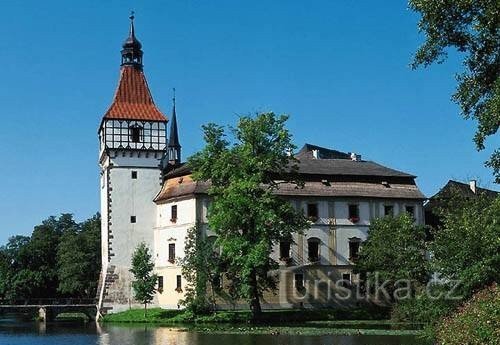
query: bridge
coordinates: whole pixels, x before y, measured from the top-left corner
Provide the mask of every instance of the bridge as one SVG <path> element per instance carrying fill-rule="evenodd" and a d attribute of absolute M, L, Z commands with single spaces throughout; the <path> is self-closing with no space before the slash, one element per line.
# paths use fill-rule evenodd
<path fill-rule="evenodd" d="M 82 313 L 94 321 L 97 313 L 97 300 L 88 298 L 38 298 L 40 299 L 6 300 L 0 300 L 0 314 L 7 313 L 29 313 L 39 317 L 40 320 L 48 321 L 52 321 L 56 318 L 58 314 L 65 313 Z"/>

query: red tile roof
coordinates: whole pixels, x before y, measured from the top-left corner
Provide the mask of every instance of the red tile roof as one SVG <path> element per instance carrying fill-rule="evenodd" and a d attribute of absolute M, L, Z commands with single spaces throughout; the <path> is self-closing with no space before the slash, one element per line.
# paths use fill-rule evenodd
<path fill-rule="evenodd" d="M 121 119 L 134 120 L 157 121 L 167 121 L 167 119 L 155 105 L 145 77 L 143 71 L 132 66 L 124 66 L 121 70 L 119 83 L 112 104 L 104 116 L 104 119 Z"/>

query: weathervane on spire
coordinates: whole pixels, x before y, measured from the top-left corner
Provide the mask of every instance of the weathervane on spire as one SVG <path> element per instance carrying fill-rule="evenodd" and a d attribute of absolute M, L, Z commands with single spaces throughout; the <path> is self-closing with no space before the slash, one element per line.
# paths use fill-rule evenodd
<path fill-rule="evenodd" d="M 131 9 L 129 18 L 132 22 L 135 18 L 135 12 L 136 11 L 132 10 Z"/>

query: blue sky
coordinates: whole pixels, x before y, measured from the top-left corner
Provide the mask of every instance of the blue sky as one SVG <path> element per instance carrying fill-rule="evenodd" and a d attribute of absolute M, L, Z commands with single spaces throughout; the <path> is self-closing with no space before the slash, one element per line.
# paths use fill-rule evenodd
<path fill-rule="evenodd" d="M 416 71 L 408 67 L 412 54 L 424 38 L 416 30 L 417 15 L 408 10 L 405 1 L 196 1 L 61 1 L 3 2 L 0 25 L 2 73 L 0 88 L 1 117 L 0 174 L 2 178 L 0 244 L 13 234 L 32 232 L 32 227 L 48 216 L 70 211 L 80 221 L 99 210 L 97 127 L 113 96 L 118 77 L 121 45 L 127 34 L 129 9 L 136 9 L 136 34 L 143 44 L 145 70 L 155 101 L 164 112 L 170 113 L 172 88 L 177 88 L 177 111 L 184 156 L 202 148 L 201 125 L 211 121 L 222 124 L 234 124 L 238 115 L 270 110 L 290 114 L 289 127 L 299 148 L 305 142 L 363 154 L 365 158 L 417 175 L 418 184 L 426 195 L 431 196 L 449 179 L 478 178 L 483 186 L 497 189 L 490 171 L 482 166 L 494 147 L 500 144 L 498 137 L 488 139 L 486 151 L 476 153 L 472 140 L 476 123 L 460 119 L 458 107 L 449 100 L 455 86 L 454 73 L 461 67 L 455 56 L 447 63 Z"/>

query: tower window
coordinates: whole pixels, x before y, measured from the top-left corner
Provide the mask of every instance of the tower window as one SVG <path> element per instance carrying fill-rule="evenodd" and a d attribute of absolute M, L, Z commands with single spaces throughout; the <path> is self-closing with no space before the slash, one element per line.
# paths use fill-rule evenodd
<path fill-rule="evenodd" d="M 169 256 L 168 260 L 170 263 L 174 263 L 175 261 L 175 243 L 171 243 L 170 245 L 169 243 Z"/>
<path fill-rule="evenodd" d="M 177 205 L 172 205 L 171 208 L 171 217 L 170 221 L 175 223 L 177 220 Z"/>
<path fill-rule="evenodd" d="M 132 171 L 131 174 L 131 178 L 133 179 L 137 179 L 137 171 Z"/>
<path fill-rule="evenodd" d="M 130 132 L 130 139 L 133 143 L 137 143 L 141 142 L 142 132 L 142 127 L 138 126 L 139 125 L 134 125 L 129 128 Z"/>
<path fill-rule="evenodd" d="M 131 224 L 132 223 L 136 223 L 136 216 L 131 216 L 130 219 Z"/>

